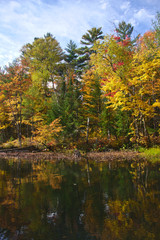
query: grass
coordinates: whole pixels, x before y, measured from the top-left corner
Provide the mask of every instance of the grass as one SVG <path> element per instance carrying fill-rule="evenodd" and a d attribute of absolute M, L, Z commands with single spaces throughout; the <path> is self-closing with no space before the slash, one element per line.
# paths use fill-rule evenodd
<path fill-rule="evenodd" d="M 147 149 L 143 148 L 139 148 L 138 150 L 142 155 L 143 156 L 147 158 L 147 160 L 154 162 L 159 161 L 160 161 L 160 147 L 154 147 Z"/>

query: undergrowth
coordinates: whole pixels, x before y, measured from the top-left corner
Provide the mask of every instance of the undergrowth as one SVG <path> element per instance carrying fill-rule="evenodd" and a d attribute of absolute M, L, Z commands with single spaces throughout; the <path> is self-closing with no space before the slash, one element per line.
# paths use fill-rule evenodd
<path fill-rule="evenodd" d="M 149 148 L 148 149 L 144 148 L 139 148 L 138 150 L 143 156 L 147 158 L 147 160 L 154 162 L 159 161 L 160 161 L 160 147 L 156 146 L 155 147 Z"/>

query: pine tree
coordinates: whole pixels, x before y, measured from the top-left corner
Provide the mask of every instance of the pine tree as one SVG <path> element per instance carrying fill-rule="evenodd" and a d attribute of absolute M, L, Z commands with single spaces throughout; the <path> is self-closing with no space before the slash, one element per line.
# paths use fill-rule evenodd
<path fill-rule="evenodd" d="M 95 41 L 99 39 L 103 39 L 103 33 L 100 26 L 100 28 L 99 28 L 95 28 L 95 27 L 87 31 L 87 33 L 82 36 L 82 40 L 79 42 L 84 46 L 76 50 L 79 55 L 78 62 L 81 73 L 85 67 L 88 66 L 89 62 L 90 56 L 93 52 L 92 48 Z"/>
<path fill-rule="evenodd" d="M 133 30 L 134 27 L 129 23 L 127 25 L 125 21 L 123 21 L 119 23 L 118 26 L 119 27 L 116 27 L 117 36 L 120 37 L 121 40 L 124 40 L 126 37 L 127 36 L 130 38 L 132 34 Z"/>
<path fill-rule="evenodd" d="M 67 49 L 66 47 L 65 49 L 67 53 L 65 55 L 65 60 L 67 63 L 69 67 L 75 69 L 76 71 L 77 60 L 78 56 L 76 52 L 77 46 L 71 39 L 70 41 L 67 45 Z"/>
<path fill-rule="evenodd" d="M 115 28 L 116 34 L 116 38 L 115 38 L 117 42 L 124 42 L 126 40 L 127 42 L 128 38 L 131 42 L 132 47 L 134 45 L 135 45 L 136 42 L 140 36 L 141 35 L 137 35 L 133 40 L 132 37 L 132 36 L 134 28 L 129 22 L 128 24 L 124 21 L 121 22 L 117 25 L 119 26 Z"/>

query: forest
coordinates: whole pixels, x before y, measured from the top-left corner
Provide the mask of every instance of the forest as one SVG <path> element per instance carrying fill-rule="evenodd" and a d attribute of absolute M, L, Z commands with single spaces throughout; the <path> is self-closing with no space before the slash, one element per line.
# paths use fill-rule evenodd
<path fill-rule="evenodd" d="M 76 43 L 71 40 L 67 45 L 65 50 L 62 49 L 59 43 L 53 35 L 49 33 L 40 38 L 34 38 L 33 42 L 22 46 L 19 57 L 7 66 L 1 68 L 0 73 L 0 143 L 2 147 L 23 146 L 35 145 L 42 149 L 46 149 L 54 151 L 60 151 L 68 149 L 77 149 L 99 151 L 107 151 L 107 149 L 117 149 L 132 148 L 137 146 L 150 147 L 160 144 L 160 48 L 160 13 L 158 12 L 152 23 L 152 29 L 147 31 L 142 35 L 133 36 L 134 27 L 129 23 L 123 21 L 118 24 L 112 34 L 104 34 L 101 27 L 98 28 L 94 27 L 86 32 L 80 41 L 81 47 L 77 47 Z"/>

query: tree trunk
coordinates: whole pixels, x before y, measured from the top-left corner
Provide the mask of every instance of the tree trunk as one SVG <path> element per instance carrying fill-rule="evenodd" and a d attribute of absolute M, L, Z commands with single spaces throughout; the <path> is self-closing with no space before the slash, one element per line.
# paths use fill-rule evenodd
<path fill-rule="evenodd" d="M 87 119 L 87 129 L 86 142 L 88 144 L 89 131 L 89 116 Z"/>
<path fill-rule="evenodd" d="M 144 129 L 144 133 L 148 140 L 148 146 L 151 146 L 151 142 L 149 134 L 146 127 L 146 123 L 144 117 L 143 118 L 143 123 Z"/>

